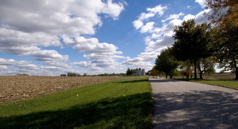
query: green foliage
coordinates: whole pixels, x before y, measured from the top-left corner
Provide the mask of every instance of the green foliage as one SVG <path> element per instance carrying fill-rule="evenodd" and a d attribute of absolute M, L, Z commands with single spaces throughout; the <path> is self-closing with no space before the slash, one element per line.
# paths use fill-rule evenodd
<path fill-rule="evenodd" d="M 182 76 L 186 76 L 187 80 L 190 76 L 192 79 L 193 74 L 192 76 L 193 72 L 192 74 L 193 68 L 193 62 L 191 60 L 187 60 L 182 62 L 181 63 L 179 67 L 180 71 L 180 73 Z"/>
<path fill-rule="evenodd" d="M 105 73 L 103 74 L 98 74 L 98 76 L 125 76 L 125 73 Z"/>
<path fill-rule="evenodd" d="M 199 61 L 198 70 L 199 68 L 200 79 L 203 79 L 202 74 L 204 73 L 209 75 L 210 73 L 210 75 L 215 73 L 215 69 L 214 69 L 216 62 L 215 57 L 211 56 L 212 57 L 204 58 L 200 59 Z"/>
<path fill-rule="evenodd" d="M 205 23 L 198 25 L 197 26 L 194 20 L 187 20 L 189 21 L 184 21 L 181 26 L 177 26 L 174 30 L 175 34 L 174 36 L 175 42 L 173 45 L 172 52 L 175 57 L 179 60 L 184 61 L 188 60 L 193 61 L 194 67 L 194 78 L 197 78 L 197 66 L 199 62 L 200 59 L 209 57 L 210 56 L 211 56 L 213 51 L 212 50 L 213 36 L 211 32 L 210 25 L 206 23 Z"/>
<path fill-rule="evenodd" d="M 136 73 L 135 69 L 129 69 L 128 67 L 126 74 L 128 76 L 130 76 Z"/>
<path fill-rule="evenodd" d="M 150 75 L 153 76 L 158 76 L 158 69 L 157 71 L 156 66 L 154 66 L 150 72 Z"/>
<path fill-rule="evenodd" d="M 80 76 L 80 74 L 69 72 L 67 74 L 68 77 L 75 76 Z M 61 74 L 61 76 L 64 76 L 64 74 Z"/>
<path fill-rule="evenodd" d="M 152 124 L 151 119 L 153 108 L 153 102 L 150 91 L 150 86 L 148 79 L 144 78 L 119 80 L 110 82 L 102 83 L 61 92 L 48 95 L 39 98 L 13 103 L 9 103 L 0 105 L 0 128 L 85 128 L 89 129 L 102 128 L 136 128 L 140 129 L 151 128 Z"/>
<path fill-rule="evenodd" d="M 238 9 L 238 1 L 236 0 L 206 0 L 206 3 L 209 8 L 211 8 L 212 12 L 211 14 L 208 14 L 209 17 L 212 22 L 219 26 L 228 25 L 226 24 L 231 24 L 237 27 L 238 27 L 238 13 L 237 15 Z"/>
<path fill-rule="evenodd" d="M 178 67 L 179 63 L 171 53 L 171 50 L 173 49 L 169 48 L 161 52 L 161 54 L 159 55 L 158 56 L 155 63 L 156 65 L 156 69 L 161 72 L 164 72 L 166 76 L 167 79 L 167 76 L 170 76 L 171 79 L 173 75 L 174 77 L 175 71 L 175 69 Z"/>
<path fill-rule="evenodd" d="M 226 70 L 233 70 L 236 74 L 236 78 L 238 81 L 238 34 L 237 36 L 238 31 L 238 27 L 234 26 L 227 25 L 225 28 L 217 28 L 218 30 L 216 34 L 216 43 L 214 46 L 216 49 L 215 55 L 217 58 L 220 64 L 220 67 L 225 67 Z"/>

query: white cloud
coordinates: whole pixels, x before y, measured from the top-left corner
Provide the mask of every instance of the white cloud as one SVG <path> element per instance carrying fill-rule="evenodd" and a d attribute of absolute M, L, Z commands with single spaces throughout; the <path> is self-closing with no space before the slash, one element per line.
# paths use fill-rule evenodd
<path fill-rule="evenodd" d="M 188 6 L 185 8 L 190 9 L 191 9 L 191 6 Z"/>
<path fill-rule="evenodd" d="M 9 29 L 4 28 L 0 28 L 0 45 L 3 46 L 9 46 L 7 47 L 14 46 L 32 46 L 30 45 L 39 46 L 47 47 L 50 46 L 60 46 L 62 45 L 59 40 L 57 36 L 53 35 L 50 35 L 46 33 L 38 32 L 32 33 L 28 33 L 21 31 Z"/>
<path fill-rule="evenodd" d="M 206 7 L 206 1 L 204 0 L 195 0 L 196 3 L 200 4 L 201 7 L 204 8 Z"/>
<path fill-rule="evenodd" d="M 195 19 L 196 16 L 192 15 L 193 14 L 189 14 L 185 16 L 184 16 L 183 20 L 185 21 L 193 19 Z"/>
<path fill-rule="evenodd" d="M 86 53 L 90 53 L 103 54 L 107 53 L 105 54 L 119 54 L 123 53 L 121 51 L 117 51 L 118 48 L 115 45 L 107 43 L 100 43 L 97 38 L 87 38 L 81 36 L 75 37 L 72 39 L 70 41 L 68 37 L 66 41 L 65 39 L 65 42 L 66 44 L 72 46 L 77 52 Z M 68 41 L 70 42 L 67 42 Z"/>
<path fill-rule="evenodd" d="M 125 57 L 118 55 L 123 53 L 121 51 L 117 51 L 118 48 L 115 45 L 107 43 L 100 43 L 98 39 L 96 38 L 87 38 L 80 36 L 69 39 L 69 38 L 64 42 L 68 45 L 72 46 L 75 50 L 76 51 L 82 53 L 86 53 L 83 57 L 91 61 L 87 61 L 75 62 L 73 63 L 74 65 L 86 68 L 90 71 L 95 73 L 95 72 L 99 73 L 99 71 L 103 72 L 103 69 L 108 69 L 107 71 L 113 72 L 113 70 L 119 71 L 115 68 L 117 67 L 121 67 L 117 60 L 120 59 L 124 59 Z M 66 42 L 66 41 L 68 41 L 70 42 Z"/>
<path fill-rule="evenodd" d="M 143 22 L 140 20 L 135 20 L 134 22 L 133 20 L 133 24 L 136 29 L 138 29 L 142 27 L 143 26 Z"/>
<path fill-rule="evenodd" d="M 17 61 L 13 59 L 8 59 L 0 58 L 0 62 L 1 74 L 8 75 L 13 75 L 27 73 L 25 74 L 36 75 L 56 75 L 56 76 L 61 74 L 64 73 L 69 72 L 67 71 L 72 69 L 67 65 L 65 64 L 61 64 L 53 63 L 49 64 L 46 66 L 40 66 L 36 65 L 31 62 L 27 61 Z"/>
<path fill-rule="evenodd" d="M 95 34 L 94 26 L 103 24 L 102 23 L 98 14 L 105 14 L 110 17 L 116 19 L 124 8 L 122 3 L 114 3 L 110 0 L 107 1 L 107 3 L 104 3 L 100 0 L 79 0 L 81 1 L 72 0 L 68 1 L 62 0 L 43 1 L 39 0 L 30 1 L 26 2 L 10 0 L 8 0 L 0 3 L 0 18 L 2 22 L 2 26 L 6 28 L 11 29 L 18 30 L 26 32 L 47 32 L 47 33 L 60 35 L 66 33 L 70 35 L 81 34 Z"/>
<path fill-rule="evenodd" d="M 122 62 L 122 64 L 127 66 L 132 69 L 135 68 L 141 68 L 146 70 L 150 70 L 154 65 L 154 63 L 150 61 L 146 61 L 142 58 L 140 57 L 136 57 L 136 58 L 125 60 L 127 61 Z"/>
<path fill-rule="evenodd" d="M 151 32 L 154 28 L 154 22 L 150 22 L 146 23 L 143 27 L 142 26 L 140 32 L 142 33 Z"/>
<path fill-rule="evenodd" d="M 35 57 L 33 58 L 38 61 L 67 61 L 69 57 L 67 56 L 69 55 L 60 55 L 57 51 L 53 50 L 41 50 L 39 51 L 32 51 L 28 54 L 26 55 L 30 55 Z"/>
<path fill-rule="evenodd" d="M 147 8 L 147 12 L 148 11 L 155 14 L 159 14 L 159 16 L 162 16 L 167 8 L 167 6 L 158 5 L 153 8 Z"/>
<path fill-rule="evenodd" d="M 205 9 L 207 10 L 204 10 L 200 12 L 198 14 L 197 13 L 195 17 L 195 21 L 198 25 L 199 24 L 206 22 L 209 22 L 207 15 L 204 14 L 208 13 L 207 14 L 211 13 L 211 10 L 209 9 Z"/>
<path fill-rule="evenodd" d="M 44 69 L 43 71 L 47 69 L 50 71 L 58 70 L 65 71 L 61 68 L 68 68 L 68 70 L 73 71 L 70 67 L 61 61 L 69 61 L 69 56 L 60 54 L 58 51 L 49 49 L 43 50 L 47 47 L 58 47 L 63 48 L 64 43 L 61 42 L 62 39 L 68 45 L 73 47 L 75 51 L 83 53 L 95 54 L 101 54 L 109 56 L 113 59 L 121 57 L 116 54 L 121 54 L 122 52 L 116 50 L 118 49 L 115 45 L 107 43 L 101 43 L 95 38 L 91 38 L 87 39 L 80 35 L 92 35 L 96 33 L 96 28 L 100 27 L 103 24 L 101 18 L 103 17 L 110 17 L 117 21 L 120 14 L 124 9 L 125 1 L 115 3 L 111 0 L 101 1 L 103 0 L 55 0 L 47 1 L 37 0 L 24 2 L 23 0 L 14 1 L 14 0 L 0 1 L 0 52 L 9 53 L 21 56 L 32 56 L 32 59 L 38 61 L 42 61 L 44 65 L 39 69 Z M 11 69 L 16 72 L 17 72 L 17 69 Z M 8 67 L 6 64 L 3 68 Z M 89 58 L 93 60 L 93 56 Z M 28 72 L 34 73 L 34 71 L 30 71 Z M 49 74 L 55 75 L 53 72 Z M 94 62 L 100 59 L 95 59 Z"/>
<path fill-rule="evenodd" d="M 178 19 L 179 17 L 184 15 L 185 14 L 181 12 L 178 14 L 173 14 L 169 16 L 169 17 L 164 20 L 161 21 L 164 22 L 165 22 L 169 20 Z"/>
<path fill-rule="evenodd" d="M 138 29 L 142 27 L 142 28 L 144 27 L 144 30 L 140 32 L 145 33 L 144 31 L 145 31 L 147 27 L 146 27 L 142 26 L 145 24 L 143 23 L 145 20 L 149 20 L 148 19 L 153 17 L 157 15 L 162 16 L 167 8 L 167 6 L 158 5 L 152 8 L 147 8 L 147 12 L 145 12 L 147 13 L 143 12 L 139 15 L 138 19 L 132 22 L 135 28 Z M 147 22 L 146 25 L 148 26 Z"/>
<path fill-rule="evenodd" d="M 123 9 L 124 11 L 123 3 L 117 3 L 119 4 L 112 3 L 112 0 L 108 0 L 107 3 L 108 4 L 103 5 L 106 7 L 104 7 L 102 12 L 106 14 L 107 14 L 115 19 L 117 19 L 120 14 Z M 126 4 L 125 2 L 124 4 Z"/>

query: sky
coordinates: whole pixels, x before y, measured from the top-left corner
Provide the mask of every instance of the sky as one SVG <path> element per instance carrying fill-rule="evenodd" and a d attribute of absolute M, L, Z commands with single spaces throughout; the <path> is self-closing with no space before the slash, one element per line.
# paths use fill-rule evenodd
<path fill-rule="evenodd" d="M 92 75 L 106 73 L 125 73 L 128 68 L 132 69 L 141 68 L 147 71 L 152 69 L 155 64 L 156 57 L 165 49 L 174 43 L 173 34 L 174 27 L 179 26 L 184 20 L 195 19 L 196 23 L 199 24 L 208 21 L 204 13 L 211 11 L 205 8 L 204 0 L 110 0 L 0 0 L 0 75 L 11 75 L 22 74 L 52 76 L 57 76 L 71 72 L 82 74 L 86 73 Z"/>

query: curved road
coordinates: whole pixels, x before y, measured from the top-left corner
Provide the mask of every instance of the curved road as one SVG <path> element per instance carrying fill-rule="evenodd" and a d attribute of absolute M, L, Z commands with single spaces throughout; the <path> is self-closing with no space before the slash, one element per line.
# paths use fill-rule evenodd
<path fill-rule="evenodd" d="M 196 83 L 181 81 L 177 80 L 157 79 L 149 79 L 152 87 L 152 94 L 154 99 L 156 103 L 155 105 L 153 122 L 154 124 L 154 129 L 238 129 L 238 91 L 226 88 L 208 85 Z"/>

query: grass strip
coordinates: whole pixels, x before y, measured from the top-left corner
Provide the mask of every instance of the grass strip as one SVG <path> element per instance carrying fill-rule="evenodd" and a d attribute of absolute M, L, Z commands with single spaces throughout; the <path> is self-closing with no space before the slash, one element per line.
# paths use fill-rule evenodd
<path fill-rule="evenodd" d="M 200 79 L 180 79 L 183 80 L 192 82 L 196 82 L 206 84 L 220 86 L 234 89 L 238 89 L 238 81 L 234 81 L 220 80 L 214 80 Z"/>
<path fill-rule="evenodd" d="M 44 96 L 24 101 L 12 103 L 8 103 L 0 105 L 0 128 L 70 128 L 91 129 L 100 128 L 106 129 L 115 128 L 130 128 L 143 129 L 152 127 L 151 119 L 153 110 L 153 100 L 151 96 L 151 92 L 150 85 L 146 77 L 138 79 L 129 79 L 107 82 L 65 91 Z"/>

